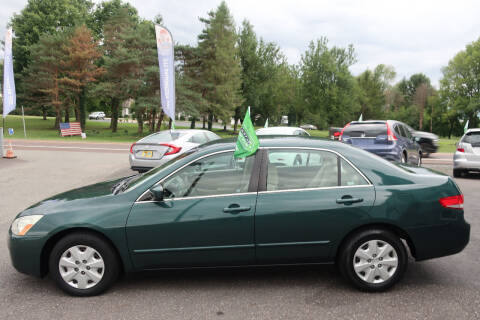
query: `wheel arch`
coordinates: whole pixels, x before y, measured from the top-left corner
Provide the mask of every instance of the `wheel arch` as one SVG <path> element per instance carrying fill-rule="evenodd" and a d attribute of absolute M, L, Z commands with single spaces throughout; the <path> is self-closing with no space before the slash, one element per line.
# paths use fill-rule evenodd
<path fill-rule="evenodd" d="M 119 263 L 120 271 L 122 273 L 124 272 L 125 268 L 124 262 L 117 247 L 111 239 L 103 233 L 97 230 L 91 228 L 85 227 L 75 227 L 62 230 L 56 233 L 49 238 L 46 242 L 42 249 L 40 260 L 40 271 L 42 277 L 46 275 L 49 271 L 49 258 L 52 250 L 56 243 L 62 238 L 72 233 L 79 232 L 84 232 L 92 234 L 97 236 L 101 238 L 109 244 L 113 248 Z"/>
<path fill-rule="evenodd" d="M 334 261 L 337 262 L 337 260 L 340 255 L 340 253 L 348 239 L 354 235 L 360 232 L 371 229 L 380 229 L 392 232 L 396 235 L 401 239 L 405 240 L 406 243 L 411 255 L 416 258 L 416 250 L 412 240 L 406 231 L 399 227 L 393 224 L 382 222 L 380 223 L 375 223 L 363 225 L 357 227 L 353 229 L 346 235 L 342 239 L 337 247 L 335 251 Z"/>

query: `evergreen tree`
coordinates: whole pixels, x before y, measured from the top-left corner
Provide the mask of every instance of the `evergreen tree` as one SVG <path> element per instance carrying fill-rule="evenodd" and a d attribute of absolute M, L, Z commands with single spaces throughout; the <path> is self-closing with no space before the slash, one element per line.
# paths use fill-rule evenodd
<path fill-rule="evenodd" d="M 126 9 L 119 9 L 106 23 L 103 31 L 104 37 L 102 48 L 103 54 L 102 64 L 106 71 L 101 79 L 101 82 L 95 87 L 94 91 L 96 94 L 108 99 L 111 106 L 111 126 L 112 132 L 116 132 L 118 123 L 119 111 L 121 102 L 129 98 L 129 95 L 125 85 L 125 81 L 129 76 L 135 62 L 138 57 L 134 57 L 125 47 L 125 39 L 124 35 L 133 30 L 135 22 Z"/>
<path fill-rule="evenodd" d="M 80 122 L 82 130 L 85 130 L 85 89 L 88 84 L 97 80 L 105 70 L 94 63 L 101 57 L 101 53 L 98 48 L 98 44 L 93 40 L 91 31 L 84 25 L 76 28 L 64 48 L 66 56 L 62 65 L 64 69 L 64 77 L 60 80 L 66 87 L 70 88 L 73 93 L 76 108 L 76 117 Z"/>
<path fill-rule="evenodd" d="M 37 101 L 38 105 L 45 105 L 54 108 L 56 116 L 55 129 L 59 129 L 59 124 L 61 120 L 63 103 L 63 99 L 65 95 L 65 90 L 61 80 L 63 76 L 62 62 L 67 58 L 63 46 L 66 42 L 67 37 L 65 33 L 59 33 L 54 35 L 45 35 L 41 36 L 37 44 L 32 46 L 32 51 L 31 62 L 25 70 L 23 83 L 26 84 L 23 95 L 28 97 L 28 99 Z"/>
<path fill-rule="evenodd" d="M 199 48 L 201 55 L 201 66 L 202 78 L 204 85 L 202 92 L 203 97 L 207 99 L 209 104 L 208 109 L 208 129 L 211 130 L 214 116 L 223 120 L 224 124 L 228 122 L 236 107 L 242 104 L 242 98 L 240 94 L 241 78 L 241 68 L 236 45 L 237 39 L 234 23 L 226 4 L 223 0 L 216 10 L 208 13 L 209 18 L 202 18 L 199 20 L 205 24 L 205 28 L 199 36 Z"/>

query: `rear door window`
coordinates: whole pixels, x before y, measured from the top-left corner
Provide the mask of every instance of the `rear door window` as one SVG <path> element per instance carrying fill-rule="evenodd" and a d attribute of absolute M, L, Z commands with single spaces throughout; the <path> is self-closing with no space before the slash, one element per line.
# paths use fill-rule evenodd
<path fill-rule="evenodd" d="M 270 149 L 268 153 L 267 191 L 289 190 L 315 188 L 336 187 L 343 186 L 347 187 L 352 186 L 368 185 L 369 183 L 355 168 L 342 158 L 332 152 L 323 150 L 283 149 Z"/>
<path fill-rule="evenodd" d="M 366 138 L 371 137 L 373 138 L 382 135 L 387 136 L 387 127 L 385 123 L 362 123 L 360 124 L 352 124 L 345 129 L 343 135 L 355 138 L 356 137 Z"/>

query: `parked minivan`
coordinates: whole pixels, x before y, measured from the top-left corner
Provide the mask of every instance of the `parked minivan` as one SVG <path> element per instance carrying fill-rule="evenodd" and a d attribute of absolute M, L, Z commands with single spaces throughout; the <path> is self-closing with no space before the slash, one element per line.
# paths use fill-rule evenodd
<path fill-rule="evenodd" d="M 405 124 L 401 122 L 393 120 L 372 120 L 368 121 L 353 121 L 347 124 L 343 129 L 340 135 L 339 140 L 378 155 L 388 160 L 392 161 L 417 165 L 421 165 L 421 160 L 422 154 L 421 149 L 415 138 Z"/>

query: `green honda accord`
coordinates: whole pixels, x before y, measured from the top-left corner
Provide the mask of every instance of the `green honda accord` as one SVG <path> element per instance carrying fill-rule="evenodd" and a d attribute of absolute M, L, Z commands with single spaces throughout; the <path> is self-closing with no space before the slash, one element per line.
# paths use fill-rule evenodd
<path fill-rule="evenodd" d="M 399 281 L 406 270 L 409 252 L 417 261 L 458 253 L 468 244 L 471 226 L 464 220 L 463 195 L 451 178 L 424 168 L 393 164 L 373 154 L 339 142 L 305 137 L 285 137 L 260 137 L 260 147 L 254 155 L 243 159 L 233 157 L 235 140 L 220 140 L 202 145 L 144 174 L 97 184 L 66 192 L 40 202 L 20 213 L 12 223 L 9 233 L 9 248 L 12 262 L 17 271 L 41 277 L 49 273 L 61 289 L 72 295 L 87 296 L 98 294 L 109 288 L 121 273 L 167 268 L 244 266 L 336 263 L 342 274 L 355 286 L 364 291 L 381 291 L 389 288 Z"/>

